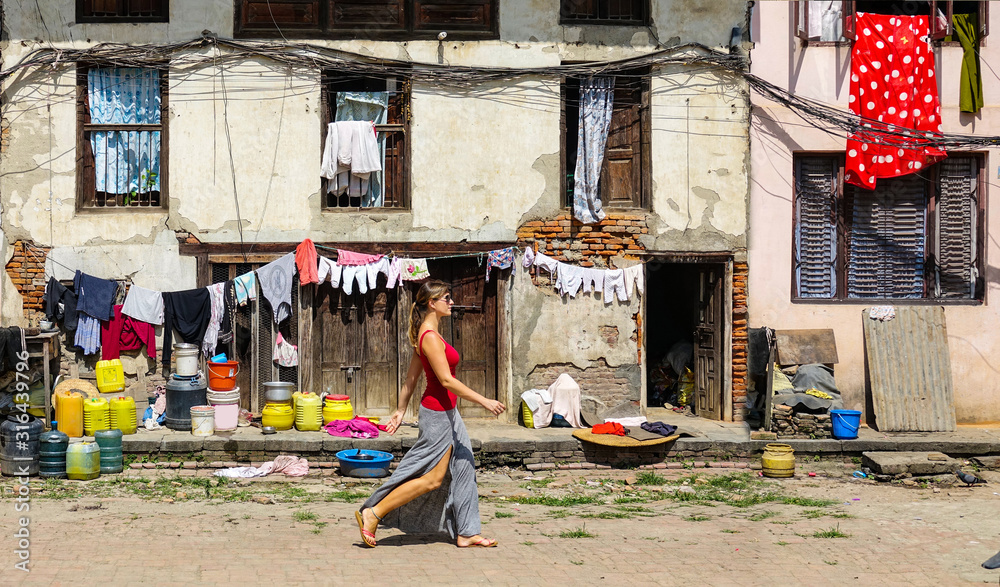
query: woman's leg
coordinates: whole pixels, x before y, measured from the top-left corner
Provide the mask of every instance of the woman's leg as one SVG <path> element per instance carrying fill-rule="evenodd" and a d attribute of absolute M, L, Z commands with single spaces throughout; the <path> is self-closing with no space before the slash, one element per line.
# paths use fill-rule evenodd
<path fill-rule="evenodd" d="M 483 538 L 479 533 L 481 529 L 481 521 L 479 508 L 474 456 L 464 423 L 456 423 L 455 451 L 451 468 L 452 477 L 451 489 L 458 536 L 455 541 L 458 547 L 479 546 L 494 546 L 496 541 Z"/>
<path fill-rule="evenodd" d="M 374 532 L 378 525 L 379 519 L 396 509 L 423 495 L 440 487 L 445 477 L 451 458 L 453 448 L 449 447 L 436 465 L 426 474 L 420 477 L 408 480 L 394 489 L 379 502 L 372 507 L 362 510 L 362 517 L 365 529 Z"/>

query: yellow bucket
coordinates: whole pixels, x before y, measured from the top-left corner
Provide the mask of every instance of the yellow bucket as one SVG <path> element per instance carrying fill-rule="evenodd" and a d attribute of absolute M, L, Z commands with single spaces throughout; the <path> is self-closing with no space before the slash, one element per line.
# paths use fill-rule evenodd
<path fill-rule="evenodd" d="M 123 366 L 119 358 L 111 360 L 98 361 L 96 368 L 97 387 L 101 393 L 118 393 L 124 391 L 125 386 Z"/>
<path fill-rule="evenodd" d="M 764 451 L 762 458 L 762 471 L 764 476 L 775 478 L 789 478 L 794 476 L 795 462 L 794 451 L 790 445 L 784 444 L 771 443 L 766 445 Z"/>

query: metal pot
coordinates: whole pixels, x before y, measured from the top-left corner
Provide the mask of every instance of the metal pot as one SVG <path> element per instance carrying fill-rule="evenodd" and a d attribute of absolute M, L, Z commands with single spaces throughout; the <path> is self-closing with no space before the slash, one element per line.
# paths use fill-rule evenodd
<path fill-rule="evenodd" d="M 272 381 L 263 383 L 265 390 L 265 397 L 268 402 L 290 402 L 295 385 L 289 382 Z"/>

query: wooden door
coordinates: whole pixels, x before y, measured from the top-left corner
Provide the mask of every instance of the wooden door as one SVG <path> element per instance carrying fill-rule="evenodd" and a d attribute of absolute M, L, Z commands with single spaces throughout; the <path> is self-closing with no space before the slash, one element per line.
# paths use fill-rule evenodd
<path fill-rule="evenodd" d="M 698 322 L 695 331 L 695 411 L 698 416 L 715 420 L 722 420 L 722 394 L 721 390 L 722 372 L 722 327 L 723 317 L 722 268 L 706 268 L 699 271 Z"/>
<path fill-rule="evenodd" d="M 314 306 L 314 326 L 322 336 L 318 337 L 319 347 L 315 352 L 314 381 L 319 381 L 319 392 L 349 395 L 356 414 L 367 415 L 388 415 L 395 410 L 398 397 L 397 310 L 397 293 L 380 287 L 365 294 L 355 293 L 351 296 L 325 282 L 317 288 Z"/>
<path fill-rule="evenodd" d="M 451 283 L 451 295 L 455 301 L 451 316 L 443 319 L 440 326 L 443 337 L 458 351 L 461 359 L 456 371 L 456 376 L 461 382 L 488 398 L 497 400 L 497 270 L 488 285 L 485 281 L 485 265 L 480 266 L 474 258 L 459 258 L 435 263 L 430 269 L 432 276 Z M 459 412 L 466 417 L 487 417 L 492 416 L 479 405 L 459 399 Z"/>

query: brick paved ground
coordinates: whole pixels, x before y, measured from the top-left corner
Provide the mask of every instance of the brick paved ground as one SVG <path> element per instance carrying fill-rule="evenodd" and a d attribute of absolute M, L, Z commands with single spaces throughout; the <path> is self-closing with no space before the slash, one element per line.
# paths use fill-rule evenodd
<path fill-rule="evenodd" d="M 459 550 L 450 544 L 381 530 L 377 550 L 361 548 L 352 513 L 371 486 L 339 478 L 255 481 L 207 488 L 216 498 L 203 496 L 209 479 L 156 471 L 133 471 L 122 477 L 87 482 L 33 483 L 30 574 L 13 569 L 17 517 L 9 478 L 0 504 L 2 583 L 32 585 L 123 585 L 134 582 L 169 585 L 304 584 L 354 585 L 367 583 L 540 585 L 612 583 L 630 585 L 925 585 L 997 584 L 1000 574 L 978 565 L 1000 548 L 1000 495 L 994 493 L 1000 479 L 994 472 L 991 485 L 969 489 L 942 486 L 939 490 L 868 484 L 845 479 L 842 464 L 817 477 L 775 482 L 759 487 L 787 497 L 832 499 L 836 504 L 823 507 L 772 502 L 744 508 L 706 500 L 712 485 L 690 479 L 686 490 L 703 501 L 681 501 L 675 484 L 637 486 L 637 471 L 560 471 L 528 481 L 524 471 L 480 472 L 484 534 L 500 539 L 500 548 Z M 598 499 L 599 503 L 568 506 L 515 504 L 533 498 L 570 498 Z M 814 533 L 838 528 L 850 537 L 822 538 Z M 745 473 L 707 471 L 698 474 L 703 479 Z M 657 471 L 675 481 L 691 472 Z M 721 491 L 734 503 L 742 493 Z M 572 537 L 584 531 L 593 537 Z"/>

